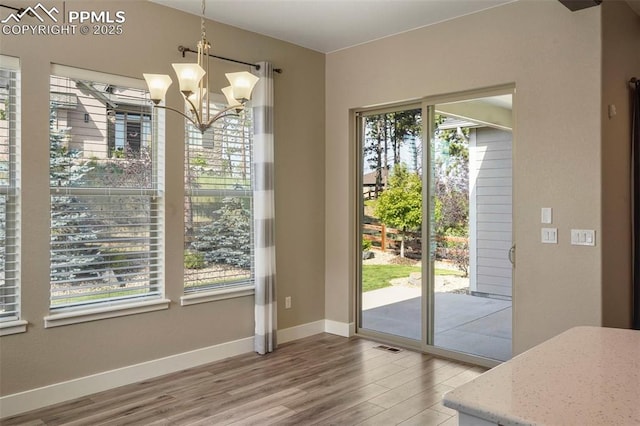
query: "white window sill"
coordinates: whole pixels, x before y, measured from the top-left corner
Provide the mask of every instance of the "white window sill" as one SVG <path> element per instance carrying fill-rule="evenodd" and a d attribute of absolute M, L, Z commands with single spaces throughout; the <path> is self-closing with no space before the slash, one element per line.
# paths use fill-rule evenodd
<path fill-rule="evenodd" d="M 186 306 L 203 303 L 227 299 L 248 296 L 255 295 L 254 286 L 253 284 L 247 285 L 223 288 L 219 289 L 193 293 L 185 295 L 181 297 L 181 306 Z"/>
<path fill-rule="evenodd" d="M 24 320 L 14 320 L 12 321 L 0 322 L 0 336 L 4 336 L 14 334 L 23 333 L 27 331 L 28 322 Z"/>
<path fill-rule="evenodd" d="M 159 299 L 155 300 L 106 306 L 88 309 L 64 311 L 44 317 L 45 328 L 49 328 L 99 320 L 143 313 L 161 310 L 168 309 L 171 302 L 169 299 Z"/>

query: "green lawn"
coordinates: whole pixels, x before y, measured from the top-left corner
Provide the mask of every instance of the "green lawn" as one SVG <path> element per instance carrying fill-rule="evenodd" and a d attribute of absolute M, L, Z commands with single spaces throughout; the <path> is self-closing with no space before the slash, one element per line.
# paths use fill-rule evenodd
<path fill-rule="evenodd" d="M 362 270 L 362 291 L 365 292 L 390 286 L 390 280 L 398 278 L 408 277 L 412 272 L 421 272 L 421 267 L 417 266 L 399 265 L 389 264 L 391 265 L 363 265 Z M 457 275 L 461 276 L 464 274 L 461 271 L 436 268 L 434 273 L 437 275 Z"/>
<path fill-rule="evenodd" d="M 447 269 L 435 268 L 435 275 L 447 275 L 464 276 L 464 274 L 462 271 L 458 270 Z"/>

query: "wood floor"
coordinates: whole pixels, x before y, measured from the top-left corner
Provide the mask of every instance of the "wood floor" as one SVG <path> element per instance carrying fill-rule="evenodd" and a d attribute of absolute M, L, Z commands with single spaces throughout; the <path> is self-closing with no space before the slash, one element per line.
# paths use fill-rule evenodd
<path fill-rule="evenodd" d="M 441 405 L 442 394 L 480 375 L 485 369 L 404 350 L 396 353 L 376 348 L 380 344 L 357 338 L 345 338 L 327 334 L 320 334 L 282 345 L 275 352 L 266 356 L 246 354 L 150 380 L 107 391 L 3 420 L 2 425 L 312 425 L 457 425 L 456 412 Z"/>

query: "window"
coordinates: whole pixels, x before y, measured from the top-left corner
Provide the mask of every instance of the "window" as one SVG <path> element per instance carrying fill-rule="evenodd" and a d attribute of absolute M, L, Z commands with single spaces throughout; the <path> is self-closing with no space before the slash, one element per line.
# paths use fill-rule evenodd
<path fill-rule="evenodd" d="M 162 263 L 162 192 L 159 184 L 162 164 L 157 160 L 161 141 L 157 115 L 152 109 L 143 82 L 60 66 L 53 66 L 50 82 L 50 208 L 51 218 L 50 261 L 51 313 L 75 309 L 86 310 L 93 307 L 118 306 L 161 299 L 163 292 L 161 269 Z"/>
<path fill-rule="evenodd" d="M 0 56 L 0 335 L 25 331 L 26 321 L 20 321 L 19 261 L 19 223 L 18 219 L 19 213 L 18 165 L 19 111 L 20 76 L 18 69 L 19 64 L 16 58 Z"/>
<path fill-rule="evenodd" d="M 110 157 L 117 156 L 123 157 L 127 152 L 134 153 L 139 153 L 142 145 L 142 135 L 151 135 L 151 117 L 150 113 L 141 113 L 138 111 L 129 112 L 121 109 L 113 109 L 106 112 L 110 120 L 108 120 L 109 153 Z"/>
<path fill-rule="evenodd" d="M 253 279 L 252 186 L 251 166 L 252 154 L 252 134 L 251 109 L 247 108 L 239 115 L 230 116 L 216 122 L 213 129 L 203 134 L 187 123 L 185 148 L 185 231 L 184 264 L 185 294 L 214 290 L 233 290 L 252 285 Z M 215 104 L 217 110 L 224 106 Z"/>

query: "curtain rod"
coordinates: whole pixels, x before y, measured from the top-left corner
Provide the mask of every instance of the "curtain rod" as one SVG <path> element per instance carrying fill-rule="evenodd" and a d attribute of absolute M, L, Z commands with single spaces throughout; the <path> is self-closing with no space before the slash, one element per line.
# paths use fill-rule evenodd
<path fill-rule="evenodd" d="M 208 56 L 218 59 L 245 65 L 253 67 L 257 70 L 260 70 L 260 65 L 247 62 L 233 59 L 220 56 L 211 54 Z M 198 52 L 187 47 L 180 45 L 177 50 L 182 53 L 183 59 L 187 52 L 194 53 L 198 53 Z M 282 73 L 282 68 L 274 68 L 273 71 L 277 73 Z"/>
<path fill-rule="evenodd" d="M 31 10 L 25 11 L 27 10 L 24 8 L 19 8 L 7 5 L 1 4 L 0 3 L 0 7 L 10 9 L 16 11 L 20 16 L 20 14 L 24 14 L 25 12 L 26 11 L 26 14 L 31 17 L 35 17 L 35 15 L 33 11 Z"/>
<path fill-rule="evenodd" d="M 9 9 L 20 12 L 20 13 L 24 11 L 26 9 L 22 8 L 17 8 L 15 7 L 2 4 L 0 4 L 0 8 L 1 7 Z"/>

